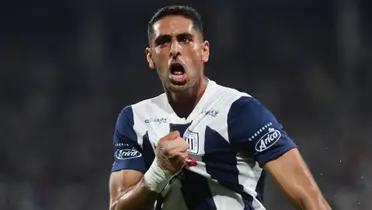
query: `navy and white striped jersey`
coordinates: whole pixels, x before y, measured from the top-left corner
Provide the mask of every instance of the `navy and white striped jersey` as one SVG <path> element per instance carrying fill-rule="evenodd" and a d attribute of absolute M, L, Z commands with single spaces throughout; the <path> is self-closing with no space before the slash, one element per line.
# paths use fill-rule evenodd
<path fill-rule="evenodd" d="M 119 115 L 116 124 L 114 135 L 114 162 L 111 171 L 116 171 L 124 169 L 133 169 L 145 173 L 154 159 L 154 145 L 162 137 L 174 130 L 178 130 L 189 145 L 189 156 L 197 161 L 197 165 L 184 170 L 182 174 L 172 181 L 161 194 L 156 204 L 156 209 L 173 210 L 263 210 L 262 198 L 265 173 L 262 166 L 267 162 L 276 158 L 287 151 L 295 147 L 295 145 L 269 110 L 262 105 L 259 101 L 247 94 L 236 90 L 218 85 L 213 81 L 209 80 L 207 87 L 199 102 L 187 118 L 179 118 L 169 104 L 165 93 L 124 108 Z"/>

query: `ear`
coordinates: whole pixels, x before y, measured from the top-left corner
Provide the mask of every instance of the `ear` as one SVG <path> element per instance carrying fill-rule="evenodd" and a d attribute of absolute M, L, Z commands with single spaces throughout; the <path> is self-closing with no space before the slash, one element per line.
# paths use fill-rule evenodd
<path fill-rule="evenodd" d="M 149 68 L 151 69 L 155 69 L 156 67 L 154 62 L 152 58 L 151 49 L 150 47 L 146 47 L 145 52 L 146 57 L 148 64 Z"/>
<path fill-rule="evenodd" d="M 209 58 L 210 51 L 209 47 L 209 43 L 206 39 L 203 43 L 202 50 L 202 60 L 204 63 L 208 62 Z"/>

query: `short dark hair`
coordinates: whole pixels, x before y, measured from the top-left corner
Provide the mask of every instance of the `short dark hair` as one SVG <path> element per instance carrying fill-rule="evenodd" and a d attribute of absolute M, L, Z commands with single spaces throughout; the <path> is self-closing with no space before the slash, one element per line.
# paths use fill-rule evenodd
<path fill-rule="evenodd" d="M 148 38 L 149 44 L 154 32 L 153 29 L 153 24 L 157 21 L 165 17 L 170 16 L 182 16 L 186 18 L 191 20 L 193 24 L 193 27 L 200 32 L 203 37 L 203 27 L 201 17 L 199 13 L 193 8 L 189 6 L 181 5 L 170 5 L 172 6 L 167 6 L 162 8 L 158 10 L 150 20 L 148 23 L 147 34 L 148 34 Z"/>

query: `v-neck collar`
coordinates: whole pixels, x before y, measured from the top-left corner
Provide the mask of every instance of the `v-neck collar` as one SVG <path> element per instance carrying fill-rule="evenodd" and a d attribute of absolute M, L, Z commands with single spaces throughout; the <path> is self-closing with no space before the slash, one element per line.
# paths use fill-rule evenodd
<path fill-rule="evenodd" d="M 173 109 L 170 104 L 167 97 L 166 93 L 163 93 L 163 101 L 168 113 L 170 113 L 170 117 L 169 115 L 170 120 L 174 123 L 183 124 L 191 122 L 199 113 L 203 111 L 203 107 L 205 106 L 206 102 L 211 95 L 212 95 L 214 87 L 217 86 L 215 82 L 209 79 L 208 80 L 207 86 L 203 94 L 198 102 L 194 108 L 188 116 L 189 117 L 179 117 Z"/>

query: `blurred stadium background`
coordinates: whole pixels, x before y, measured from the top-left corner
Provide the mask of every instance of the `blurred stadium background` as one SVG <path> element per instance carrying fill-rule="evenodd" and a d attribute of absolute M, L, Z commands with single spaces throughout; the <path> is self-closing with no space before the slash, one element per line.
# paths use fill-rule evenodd
<path fill-rule="evenodd" d="M 31 0 L 2 1 L 0 8 L 0 124 L 0 209 L 53 210 L 108 209 L 108 180 L 112 159 L 111 137 L 116 116 L 123 106 L 161 93 L 161 86 L 154 71 L 148 70 L 144 55 L 147 22 L 157 8 L 174 3 L 186 3 L 198 9 L 204 20 L 206 38 L 211 42 L 211 59 L 206 68 L 208 77 L 222 84 L 248 92 L 258 98 L 274 112 L 297 143 L 316 179 L 334 208 L 338 210 L 372 210 L 372 98 L 372 26 L 372 2 L 367 0 L 285 1 L 268 0 L 240 1 L 177 1 L 61 0 L 55 1 Z M 269 178 L 265 191 L 265 202 L 269 209 L 292 209 Z"/>

